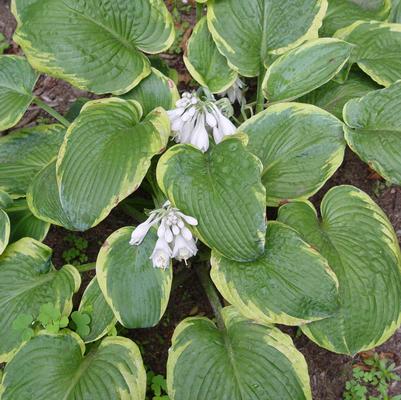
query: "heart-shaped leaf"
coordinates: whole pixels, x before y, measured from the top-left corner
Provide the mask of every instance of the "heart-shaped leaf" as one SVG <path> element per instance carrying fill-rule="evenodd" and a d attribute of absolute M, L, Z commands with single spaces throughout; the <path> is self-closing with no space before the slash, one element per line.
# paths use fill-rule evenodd
<path fill-rule="evenodd" d="M 300 102 L 305 103 L 310 103 L 327 111 L 334 115 L 339 119 L 343 119 L 343 108 L 348 101 L 354 98 L 359 98 L 372 91 L 380 88 L 376 83 L 371 80 L 364 74 L 355 72 L 351 72 L 345 82 L 341 84 L 333 80 L 299 99 Z"/>
<path fill-rule="evenodd" d="M 271 103 L 281 101 L 289 101 L 301 96 L 325 84 L 339 72 L 348 60 L 351 54 L 352 46 L 345 42 L 337 39 L 329 38 L 324 38 L 310 41 L 288 52 L 276 60 L 267 70 L 265 78 L 263 82 L 263 92 L 266 99 Z"/>
<path fill-rule="evenodd" d="M 157 53 L 168 49 L 173 42 L 175 34 L 173 20 L 162 0 L 144 0 L 128 1 L 103 0 L 101 3 L 71 0 L 15 0 L 13 4 L 13 12 L 19 24 L 13 39 L 21 46 L 34 68 L 41 72 L 60 78 L 82 89 L 92 91 L 99 94 L 108 93 L 122 94 L 133 88 L 151 72 L 149 60 L 140 52 Z"/>
<path fill-rule="evenodd" d="M 367 20 L 384 21 L 388 17 L 393 1 L 391 0 L 371 0 L 367 1 L 361 0 L 330 0 L 328 3 L 328 8 L 321 28 L 319 31 L 320 36 L 331 36 L 338 30 L 346 27 L 359 20 Z"/>
<path fill-rule="evenodd" d="M 274 0 L 248 0 L 244 6 L 244 0 L 209 0 L 207 16 L 209 29 L 219 50 L 228 60 L 230 66 L 244 76 L 251 77 L 259 75 L 262 66 L 270 64 L 274 57 L 300 45 L 305 41 L 318 37 L 318 31 L 327 8 L 327 0 L 282 0 L 278 2 Z"/>
<path fill-rule="evenodd" d="M 35 97 L 32 93 L 38 77 L 37 73 L 33 70 L 25 58 L 17 56 L 5 55 L 0 57 L 0 132 L 12 127 L 18 123 Z"/>
<path fill-rule="evenodd" d="M 27 393 L 29 398 L 53 400 L 64 399 L 85 400 L 89 399 L 126 400 L 144 400 L 146 390 L 146 374 L 138 347 L 129 339 L 121 337 L 109 337 L 104 339 L 98 347 L 92 347 L 85 356 L 85 345 L 78 335 L 68 330 L 63 333 L 54 335 L 46 333 L 38 335 L 23 346 L 6 367 L 0 388 L 1 400 L 27 399 Z"/>
<path fill-rule="evenodd" d="M 315 194 L 334 173 L 342 163 L 344 155 L 345 143 L 343 136 L 342 123 L 336 118 L 325 111 L 310 105 L 295 103 L 280 103 L 272 106 L 245 122 L 238 130 L 246 133 L 249 137 L 248 149 L 256 155 L 263 163 L 262 181 L 266 189 L 266 200 L 268 205 L 275 206 L 290 199 L 307 198 Z"/>
<path fill-rule="evenodd" d="M 154 268 L 150 259 L 157 240 L 157 235 L 154 229 L 150 230 L 142 243 L 138 246 L 129 245 L 133 227 L 124 227 L 115 232 L 106 240 L 99 253 L 96 264 L 97 277 L 99 285 L 107 302 L 110 306 L 119 322 L 127 328 L 144 328 L 156 325 L 160 320 L 166 309 L 170 294 L 172 278 L 172 267 L 165 270 Z"/>
<path fill-rule="evenodd" d="M 50 248 L 31 238 L 25 238 L 8 246 L 6 250 L 0 257 L 0 312 L 0 362 L 7 362 L 22 343 L 22 339 L 17 335 L 10 334 L 13 322 L 20 314 L 27 314 L 37 319 L 42 305 L 49 303 L 55 306 L 63 316 L 68 316 L 72 308 L 72 296 L 78 290 L 81 281 L 78 271 L 73 267 L 68 265 L 57 271 L 52 265 L 50 259 L 52 252 Z"/>
<path fill-rule="evenodd" d="M 401 25 L 389 23 L 372 21 L 358 21 L 350 26 L 336 32 L 335 36 L 356 46 L 350 59 L 350 64 L 357 63 L 359 67 L 375 81 L 381 85 L 388 86 L 401 78 L 401 57 L 398 55 L 401 47 Z"/>
<path fill-rule="evenodd" d="M 129 100 L 135 100 L 141 104 L 143 110 L 143 114 L 146 115 L 158 107 L 161 107 L 167 110 L 174 108 L 176 102 L 179 98 L 179 94 L 176 85 L 172 80 L 153 67 L 151 75 L 150 75 L 140 82 L 140 84 L 121 97 L 124 99 Z"/>
<path fill-rule="evenodd" d="M 24 128 L 0 138 L 0 189 L 4 190 L 14 197 L 20 197 L 25 196 L 29 185 L 36 174 L 56 156 L 63 141 L 66 130 L 63 126 L 57 124 L 53 125 L 40 125 L 30 128 Z"/>
<path fill-rule="evenodd" d="M 6 248 L 8 244 L 10 236 L 10 222 L 9 218 L 7 214 L 4 210 L 0 209 L 0 254 L 2 254 Z"/>
<path fill-rule="evenodd" d="M 89 333 L 85 335 L 81 336 L 86 343 L 95 341 L 101 338 L 109 332 L 115 324 L 116 320 L 112 310 L 106 301 L 100 289 L 96 275 L 91 281 L 85 290 L 80 303 L 79 308 L 80 313 L 88 315 L 89 319 L 88 328 L 89 326 Z"/>
<path fill-rule="evenodd" d="M 355 153 L 372 168 L 375 170 L 388 181 L 401 185 L 401 122 L 399 116 L 401 112 L 401 105 L 399 101 L 401 94 L 401 82 L 398 82 L 385 89 L 374 91 L 359 99 L 355 99 L 348 102 L 344 108 L 344 121 L 346 122 L 345 135 L 348 144 Z"/>
<path fill-rule="evenodd" d="M 320 346 L 335 352 L 353 355 L 359 352 L 378 346 L 389 338 L 401 324 L 401 255 L 397 238 L 393 228 L 382 210 L 372 201 L 370 197 L 358 189 L 351 186 L 342 186 L 331 189 L 326 195 L 321 206 L 322 222 L 318 219 L 316 211 L 309 202 L 296 202 L 285 205 L 279 210 L 279 220 L 298 230 L 302 237 L 322 254 L 328 261 L 339 281 L 339 290 L 340 308 L 337 314 L 329 318 L 301 326 L 303 332 Z"/>
<path fill-rule="evenodd" d="M 325 318 L 334 314 L 338 308 L 338 300 L 337 281 L 335 276 L 328 266 L 327 261 L 301 239 L 299 235 L 292 229 L 277 222 L 270 222 L 267 228 L 265 253 L 254 262 L 242 263 L 232 261 L 212 253 L 212 265 L 211 276 L 217 288 L 227 301 L 232 304 L 246 317 L 260 321 L 290 325 L 297 325 L 311 321 Z"/>
<path fill-rule="evenodd" d="M 27 237 L 33 238 L 39 241 L 43 241 L 47 235 L 50 227 L 50 224 L 35 217 L 30 210 L 25 199 L 21 198 L 14 201 L 12 205 L 6 209 L 6 211 L 10 219 L 11 226 L 10 239 L 10 243 L 17 241 L 22 238 Z"/>
<path fill-rule="evenodd" d="M 179 324 L 174 333 L 167 366 L 167 381 L 169 397 L 173 400 L 209 400 L 213 399 L 248 400 L 312 400 L 306 363 L 301 353 L 297 351 L 290 338 L 272 325 L 263 325 L 241 317 L 233 307 L 226 307 L 222 313 L 226 330 L 219 330 L 212 321 L 206 318 L 188 318 Z"/>
<path fill-rule="evenodd" d="M 224 91 L 230 87 L 235 81 L 237 77 L 237 73 L 228 66 L 227 59 L 219 52 L 215 43 L 208 29 L 206 17 L 203 17 L 196 25 L 190 38 L 187 44 L 186 54 L 184 56 L 184 62 L 188 70 L 192 76 L 201 86 L 206 87 L 213 93 L 219 93 Z"/>
<path fill-rule="evenodd" d="M 260 161 L 248 151 L 238 137 L 229 137 L 205 154 L 194 147 L 189 145 L 178 145 L 171 148 L 160 158 L 157 168 L 157 182 L 172 203 L 185 214 L 194 217 L 198 220 L 198 225 L 194 229 L 198 237 L 206 244 L 228 258 L 239 261 L 250 261 L 255 259 L 263 253 L 266 226 L 265 219 L 265 191 L 260 179 L 260 175 L 262 167 Z"/>

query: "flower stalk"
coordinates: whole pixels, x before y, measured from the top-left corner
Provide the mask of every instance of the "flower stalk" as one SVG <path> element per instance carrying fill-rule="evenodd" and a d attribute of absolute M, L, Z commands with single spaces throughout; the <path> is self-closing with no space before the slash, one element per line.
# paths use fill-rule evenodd
<path fill-rule="evenodd" d="M 70 122 L 55 110 L 49 106 L 44 102 L 38 98 L 36 96 L 33 100 L 34 105 L 35 104 L 45 111 L 58 121 L 63 125 L 68 128 L 70 124 Z"/>

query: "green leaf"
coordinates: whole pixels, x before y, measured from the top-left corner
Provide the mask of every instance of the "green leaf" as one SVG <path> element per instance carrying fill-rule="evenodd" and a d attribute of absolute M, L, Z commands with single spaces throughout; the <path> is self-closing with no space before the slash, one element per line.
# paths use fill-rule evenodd
<path fill-rule="evenodd" d="M 52 265 L 50 259 L 52 252 L 50 248 L 31 238 L 24 238 L 10 245 L 0 257 L 0 312 L 0 362 L 7 362 L 22 343 L 21 338 L 10 334 L 13 321 L 19 314 L 30 314 L 35 320 L 38 316 L 42 305 L 48 303 L 53 304 L 64 317 L 70 314 L 72 307 L 72 296 L 78 289 L 80 285 L 80 275 L 74 267 L 68 265 L 57 271 Z"/>
<path fill-rule="evenodd" d="M 4 210 L 0 209 L 0 254 L 2 254 L 6 248 L 8 244 L 10 236 L 10 222 L 9 218 L 7 214 Z"/>
<path fill-rule="evenodd" d="M 266 226 L 265 219 L 265 191 L 260 178 L 262 167 L 260 161 L 248 151 L 238 137 L 229 137 L 205 154 L 191 145 L 177 145 L 172 147 L 160 158 L 157 168 L 157 180 L 160 187 L 172 203 L 185 214 L 194 217 L 198 220 L 198 225 L 194 229 L 196 236 L 211 248 L 216 250 L 226 257 L 238 261 L 250 261 L 255 259 L 263 253 Z"/>
<path fill-rule="evenodd" d="M 227 301 L 232 304 L 246 317 L 260 321 L 290 325 L 297 325 L 333 315 L 338 309 L 337 279 L 328 266 L 327 261 L 301 239 L 293 229 L 277 222 L 270 222 L 267 227 L 265 253 L 254 262 L 242 263 L 232 261 L 213 253 L 211 276 L 217 288 Z"/>
<path fill-rule="evenodd" d="M 388 20 L 389 22 L 400 23 L 401 21 L 401 1 L 399 0 L 393 0 L 391 1 L 392 5 L 391 10 Z M 393 400 L 396 400 L 394 397 Z"/>
<path fill-rule="evenodd" d="M 79 88 L 101 94 L 107 93 L 122 94 L 133 88 L 151 72 L 149 60 L 140 52 L 158 53 L 168 49 L 174 41 L 175 32 L 172 18 L 162 0 L 137 0 L 133 3 L 122 0 L 105 0 L 99 3 L 71 0 L 14 0 L 13 11 L 18 23 L 13 39 L 20 45 L 32 66 L 39 71 L 64 80 Z"/>
<path fill-rule="evenodd" d="M 106 400 L 141 400 L 145 399 L 146 383 L 146 374 L 138 347 L 129 339 L 121 337 L 105 338 L 97 347 L 93 347 L 84 357 L 85 345 L 78 335 L 67 330 L 63 334 L 51 335 L 47 333 L 40 334 L 25 344 L 6 366 L 0 390 L 2 400 L 27 399 L 27 393 L 30 398 L 51 400 L 64 399 L 85 400 L 89 399 Z"/>
<path fill-rule="evenodd" d="M 346 27 L 359 20 L 367 20 L 384 21 L 388 17 L 392 4 L 392 0 L 329 0 L 327 12 L 323 21 L 323 25 L 319 31 L 320 36 L 331 36 L 338 30 Z"/>
<path fill-rule="evenodd" d="M 341 40 L 329 38 L 323 38 L 310 41 L 288 52 L 276 60 L 267 70 L 263 84 L 263 92 L 266 99 L 271 103 L 282 101 L 289 101 L 301 96 L 321 86 L 326 83 L 338 73 L 349 59 L 352 49 L 351 45 Z"/>
<path fill-rule="evenodd" d="M 162 150 L 166 145 L 170 131 L 169 119 L 165 111 L 158 107 L 140 123 L 141 111 L 140 103 L 114 98 L 107 98 L 86 103 L 79 116 L 70 126 L 59 154 L 57 164 L 51 163 L 36 176 L 27 194 L 28 204 L 35 216 L 45 221 L 66 227 L 71 230 L 86 230 L 102 221 L 118 203 L 137 189 L 142 181 L 150 165 L 151 158 Z"/>
<path fill-rule="evenodd" d="M 0 54 L 3 54 L 6 49 L 10 46 L 5 36 L 1 33 L 0 34 Z"/>
<path fill-rule="evenodd" d="M 266 189 L 266 203 L 271 206 L 277 206 L 281 203 L 292 199 L 307 198 L 315 194 L 336 171 L 343 161 L 345 146 L 343 135 L 342 124 L 338 119 L 325 111 L 313 106 L 299 103 L 280 103 L 272 106 L 245 122 L 238 130 L 247 134 L 249 138 L 248 149 L 256 155 L 263 163 L 262 182 Z"/>
<path fill-rule="evenodd" d="M 366 76 L 355 72 L 351 72 L 346 81 L 342 84 L 333 80 L 299 99 L 300 102 L 305 103 L 309 103 L 319 107 L 329 112 L 337 117 L 337 118 L 342 119 L 343 115 L 343 108 L 348 101 L 352 99 L 361 97 L 370 92 L 379 88 L 381 88 Z"/>
<path fill-rule="evenodd" d="M 124 326 L 131 329 L 152 327 L 158 323 L 166 310 L 170 294 L 172 279 L 172 266 L 165 270 L 154 268 L 150 259 L 157 239 L 156 231 L 152 228 L 139 246 L 133 246 L 129 244 L 130 238 L 133 231 L 133 227 L 124 227 L 113 233 L 104 243 L 98 255 L 96 266 L 96 272 L 99 285 L 107 302 L 112 309 L 118 321 Z"/>
<path fill-rule="evenodd" d="M 14 201 L 11 207 L 7 208 L 6 211 L 10 219 L 11 228 L 10 237 L 10 243 L 17 241 L 22 238 L 27 237 L 33 238 L 39 241 L 43 241 L 47 235 L 50 227 L 50 224 L 35 217 L 28 207 L 26 200 L 21 198 Z"/>
<path fill-rule="evenodd" d="M 56 156 L 63 141 L 66 130 L 66 128 L 57 124 L 52 125 L 41 125 L 30 128 L 24 128 L 0 138 L 0 189 L 6 191 L 14 197 L 21 197 L 25 196 L 29 185 L 37 173 Z"/>
<path fill-rule="evenodd" d="M 348 27 L 340 30 L 336 32 L 335 36 L 356 46 L 350 59 L 350 64 L 355 63 L 376 82 L 383 86 L 388 86 L 401 78 L 401 59 L 399 56 L 399 52 L 401 45 L 401 25 L 389 23 L 372 21 L 358 21 Z"/>
<path fill-rule="evenodd" d="M 12 127 L 18 123 L 33 100 L 34 96 L 32 92 L 36 83 L 38 76 L 28 63 L 25 58 L 17 56 L 7 55 L 0 55 L 0 132 Z"/>
<path fill-rule="evenodd" d="M 128 100 L 135 100 L 141 104 L 145 116 L 159 106 L 167 110 L 175 108 L 175 103 L 179 98 L 179 94 L 176 86 L 174 82 L 156 69 L 152 67 L 152 71 L 151 75 L 142 80 L 140 84 L 126 94 L 122 96 L 123 99 Z"/>
<path fill-rule="evenodd" d="M 115 325 L 116 321 L 112 310 L 106 301 L 100 289 L 96 275 L 86 288 L 81 300 L 78 311 L 89 316 L 89 332 L 85 335 L 80 335 L 86 343 L 96 341 L 106 335 L 112 328 Z"/>
<path fill-rule="evenodd" d="M 344 120 L 346 124 L 345 131 L 345 137 L 348 144 L 355 153 L 373 169 L 390 182 L 401 185 L 401 122 L 399 118 L 399 113 L 401 113 L 401 105 L 399 100 L 401 95 L 401 82 L 398 82 L 385 89 L 374 91 L 359 99 L 355 99 L 348 102 L 344 108 Z"/>
<path fill-rule="evenodd" d="M 74 311 L 71 315 L 72 321 L 75 323 L 76 329 L 75 329 L 78 334 L 82 338 L 88 336 L 90 332 L 90 328 L 89 325 L 91 321 L 91 319 L 89 315 L 80 311 Z"/>
<path fill-rule="evenodd" d="M 190 38 L 187 44 L 187 50 L 184 56 L 184 61 L 185 65 L 192 76 L 201 86 L 206 87 L 213 93 L 219 93 L 228 89 L 236 80 L 238 74 L 228 66 L 227 59 L 219 52 L 215 43 L 208 29 L 206 17 L 203 17 L 196 25 Z"/>
<path fill-rule="evenodd" d="M 13 200 L 9 194 L 7 192 L 3 191 L 0 188 L 0 208 L 1 208 L 5 209 L 9 207 L 13 204 Z"/>
<path fill-rule="evenodd" d="M 386 341 L 401 324 L 401 255 L 396 234 L 384 213 L 365 193 L 352 186 L 340 186 L 330 190 L 323 199 L 321 207 L 322 221 L 318 220 L 317 213 L 310 202 L 296 202 L 285 205 L 279 210 L 279 220 L 293 227 L 302 235 L 303 239 L 314 247 L 326 258 L 339 281 L 340 308 L 337 314 L 324 320 L 301 326 L 302 331 L 320 346 L 334 352 L 352 355 L 377 346 Z"/>
<path fill-rule="evenodd" d="M 169 397 L 173 400 L 209 400 L 213 399 L 248 400 L 312 400 L 306 363 L 301 353 L 297 351 L 290 338 L 272 325 L 263 325 L 241 317 L 233 307 L 228 307 L 223 310 L 223 316 L 226 327 L 225 331 L 217 329 L 214 323 L 205 317 L 188 318 L 179 324 L 174 333 L 167 363 L 167 381 Z"/>
<path fill-rule="evenodd" d="M 259 75 L 261 66 L 270 64 L 274 57 L 300 45 L 307 40 L 318 38 L 318 31 L 327 8 L 327 0 L 282 0 L 278 2 L 271 0 L 248 0 L 245 7 L 243 0 L 209 0 L 207 16 L 209 29 L 219 50 L 228 60 L 230 66 L 244 76 L 251 77 Z"/>

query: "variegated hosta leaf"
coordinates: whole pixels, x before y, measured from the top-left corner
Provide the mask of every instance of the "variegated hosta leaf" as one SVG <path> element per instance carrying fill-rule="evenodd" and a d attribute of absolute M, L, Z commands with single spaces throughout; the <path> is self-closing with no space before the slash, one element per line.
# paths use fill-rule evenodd
<path fill-rule="evenodd" d="M 374 80 L 381 85 L 388 86 L 401 78 L 401 59 L 400 55 L 401 41 L 401 25 L 383 22 L 369 21 L 358 21 L 350 26 L 336 32 L 335 36 L 356 46 L 350 59 L 350 63 L 357 63 L 360 68 Z"/>
<path fill-rule="evenodd" d="M 82 89 L 89 90 L 99 94 L 108 93 L 122 94 L 133 88 L 151 72 L 149 60 L 140 52 L 157 53 L 168 49 L 173 42 L 175 34 L 173 21 L 165 5 L 163 0 L 138 0 L 134 1 L 114 0 L 89 1 L 85 0 L 14 0 L 13 11 L 18 23 L 14 39 L 22 48 L 32 66 L 39 71 L 62 79 Z"/>
<path fill-rule="evenodd" d="M 25 58 L 17 56 L 5 55 L 0 55 L 0 132 L 12 127 L 18 123 L 33 100 L 34 96 L 32 92 L 37 81 L 38 75 L 31 67 Z"/>
<path fill-rule="evenodd" d="M 244 6 L 244 0 L 209 0 L 207 16 L 209 29 L 219 50 L 228 60 L 230 65 L 243 76 L 251 77 L 259 75 L 261 68 L 264 64 L 268 66 L 275 56 L 282 54 L 306 41 L 318 37 L 318 31 L 327 8 L 327 0 L 248 0 Z"/>
<path fill-rule="evenodd" d="M 0 189 L 4 190 L 14 197 L 20 197 L 25 196 L 29 185 L 36 174 L 57 155 L 65 134 L 66 128 L 58 124 L 53 125 L 41 125 L 30 128 L 24 128 L 0 138 Z"/>
<path fill-rule="evenodd" d="M 154 326 L 159 322 L 166 309 L 170 294 L 172 279 L 172 266 L 165 270 L 154 268 L 150 259 L 157 240 L 156 229 L 151 229 L 140 246 L 133 246 L 129 244 L 130 238 L 133 231 L 133 227 L 124 227 L 113 233 L 104 243 L 99 253 L 96 264 L 97 277 L 99 285 L 107 302 L 112 309 L 119 322 L 127 328 L 145 328 Z"/>
<path fill-rule="evenodd" d="M 256 155 L 263 162 L 262 182 L 266 188 L 266 200 L 268 205 L 276 206 L 285 201 L 292 199 L 307 198 L 315 194 L 334 173 L 342 163 L 344 155 L 345 143 L 343 136 L 342 123 L 335 117 L 323 110 L 311 105 L 296 103 L 280 103 L 272 106 L 250 119 L 237 129 L 241 132 L 245 132 L 249 137 L 248 149 Z"/>
<path fill-rule="evenodd" d="M 226 329 L 220 331 L 210 319 L 200 317 L 188 318 L 179 324 L 174 333 L 167 363 L 167 383 L 170 400 L 209 400 L 213 399 L 248 400 L 312 400 L 306 361 L 301 353 L 297 351 L 290 337 L 284 334 L 272 325 L 263 325 L 244 318 L 232 307 L 226 307 L 222 313 Z"/>
<path fill-rule="evenodd" d="M 238 76 L 236 72 L 229 67 L 227 60 L 218 50 L 216 45 L 208 29 L 206 17 L 203 17 L 196 25 L 190 38 L 187 44 L 187 50 L 184 59 L 185 65 L 192 76 L 201 86 L 206 87 L 213 93 L 220 93 L 232 86 Z"/>
<path fill-rule="evenodd" d="M 322 254 L 328 261 L 339 281 L 339 297 L 341 305 L 337 314 L 329 318 L 302 326 L 303 332 L 320 346 L 332 351 L 351 355 L 378 346 L 389 338 L 401 324 L 401 255 L 396 234 L 384 213 L 365 193 L 352 186 L 340 186 L 330 190 L 323 200 L 321 207 L 322 222 L 318 219 L 316 211 L 309 202 L 296 202 L 285 205 L 279 210 L 279 220 L 298 230 L 302 237 Z"/>
<path fill-rule="evenodd" d="M 90 317 L 90 321 L 89 325 L 90 331 L 88 335 L 82 338 L 86 343 L 95 341 L 106 335 L 115 324 L 116 320 L 112 310 L 106 301 L 100 289 L 96 275 L 86 288 L 81 300 L 79 307 L 79 312 L 86 314 Z"/>
<path fill-rule="evenodd" d="M 343 107 L 348 101 L 354 98 L 359 98 L 372 91 L 380 88 L 376 83 L 371 80 L 364 74 L 363 75 L 352 71 L 345 82 L 341 84 L 333 80 L 324 85 L 312 92 L 311 92 L 299 99 L 300 102 L 305 103 L 309 103 L 319 107 L 329 112 L 337 117 L 337 118 L 342 119 L 343 115 Z"/>
<path fill-rule="evenodd" d="M 11 226 L 10 243 L 14 242 L 25 237 L 30 237 L 42 242 L 47 235 L 50 227 L 49 223 L 36 218 L 32 213 L 29 208 L 26 200 L 21 198 L 14 201 L 12 205 L 6 209 L 6 211 L 10 219 Z"/>
<path fill-rule="evenodd" d="M 151 75 L 142 80 L 139 85 L 121 97 L 124 99 L 129 100 L 135 100 L 141 104 L 143 110 L 143 114 L 146 115 L 158 107 L 161 107 L 167 110 L 175 108 L 175 103 L 179 98 L 179 94 L 175 83 L 158 70 L 153 67 Z"/>
<path fill-rule="evenodd" d="M 85 230 L 101 222 L 119 202 L 135 191 L 142 181 L 147 171 L 153 156 L 161 151 L 166 145 L 170 131 L 169 119 L 165 111 L 159 107 L 140 121 L 142 111 L 139 103 L 115 98 L 109 98 L 86 103 L 79 116 L 70 126 L 60 151 L 55 172 L 54 164 L 50 164 L 37 175 L 28 193 L 28 201 L 33 212 L 38 218 L 74 230 Z"/>
<path fill-rule="evenodd" d="M 6 212 L 2 209 L 0 209 L 0 255 L 3 253 L 7 246 L 9 241 L 10 235 L 10 221 L 8 216 Z"/>
<path fill-rule="evenodd" d="M 401 106 L 400 102 L 401 92 L 401 80 L 385 89 L 374 91 L 359 99 L 355 99 L 348 102 L 344 108 L 345 134 L 346 141 L 353 151 L 364 161 L 388 181 L 401 185 L 401 121 L 399 117 L 401 112 Z"/>
<path fill-rule="evenodd" d="M 242 263 L 232 261 L 212 253 L 212 265 L 211 276 L 217 288 L 227 301 L 232 304 L 246 317 L 260 321 L 290 325 L 298 325 L 314 320 L 322 319 L 332 315 L 338 310 L 338 300 L 337 281 L 335 276 L 328 266 L 327 261 L 317 252 L 304 242 L 294 230 L 278 222 L 270 222 L 267 227 L 265 252 L 260 258 L 252 262 Z"/>
<path fill-rule="evenodd" d="M 325 84 L 339 72 L 348 60 L 351 54 L 352 46 L 345 42 L 337 39 L 329 38 L 323 38 L 310 41 L 303 45 L 290 51 L 277 59 L 267 70 L 263 84 L 263 92 L 266 99 L 271 103 L 281 101 L 289 101 L 301 96 Z"/>
<path fill-rule="evenodd" d="M 250 261 L 255 259 L 263 253 L 266 227 L 265 218 L 265 192 L 260 176 L 262 167 L 260 161 L 246 149 L 244 145 L 238 137 L 229 137 L 205 154 L 194 147 L 189 145 L 177 145 L 169 149 L 160 159 L 157 169 L 157 179 L 160 187 L 172 203 L 185 214 L 195 217 L 198 221 L 198 225 L 194 229 L 198 238 L 210 247 L 230 259 L 238 261 Z"/>
<path fill-rule="evenodd" d="M 13 204 L 13 200 L 10 195 L 6 192 L 0 189 L 0 208 L 5 209 L 9 207 Z"/>
<path fill-rule="evenodd" d="M 44 333 L 35 337 L 25 344 L 6 366 L 0 388 L 0 396 L 2 400 L 29 399 L 64 400 L 144 400 L 146 391 L 146 373 L 139 350 L 136 344 L 127 338 L 119 337 L 109 337 L 104 339 L 99 346 L 92 347 L 85 356 L 85 345 L 79 336 L 71 331 L 66 330 L 60 334 L 54 335 Z"/>
<path fill-rule="evenodd" d="M 22 343 L 22 339 L 18 332 L 12 330 L 13 321 L 21 314 L 31 315 L 35 320 L 38 316 L 41 305 L 50 303 L 57 307 L 64 316 L 68 316 L 72 308 L 72 296 L 79 288 L 81 281 L 80 275 L 74 267 L 67 265 L 57 271 L 51 263 L 52 250 L 43 244 L 31 238 L 24 238 L 6 247 L 8 248 L 0 257 L 0 362 L 8 362 L 12 356 Z M 17 396 L 13 398 L 24 398 Z"/>
<path fill-rule="evenodd" d="M 339 29 L 344 28 L 359 20 L 367 20 L 384 21 L 388 16 L 394 0 L 329 0 L 329 3 L 326 15 L 323 21 L 323 24 L 319 32 L 320 36 L 331 36 Z"/>
<path fill-rule="evenodd" d="M 389 21 L 390 22 L 401 23 L 401 1 L 399 0 L 392 0 L 391 2 L 392 4 L 391 11 L 388 19 Z"/>

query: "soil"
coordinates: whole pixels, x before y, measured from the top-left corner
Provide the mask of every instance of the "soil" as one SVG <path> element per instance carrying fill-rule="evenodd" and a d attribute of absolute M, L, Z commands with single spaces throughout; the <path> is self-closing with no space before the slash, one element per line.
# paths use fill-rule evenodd
<path fill-rule="evenodd" d="M 154 372 L 164 374 L 168 352 L 172 335 L 177 324 L 186 317 L 196 315 L 205 315 L 213 319 L 212 310 L 197 279 L 188 279 L 175 287 L 172 292 L 167 310 L 162 320 L 156 327 L 149 329 L 126 330 L 119 326 L 121 333 L 131 338 L 140 346 L 145 363 Z M 297 347 L 304 355 L 308 363 L 314 400 L 338 400 L 342 398 L 345 382 L 351 378 L 353 365 L 361 359 L 359 354 L 355 359 L 331 353 L 317 346 L 302 335 L 298 337 L 296 329 L 285 327 L 281 328 L 293 337 Z M 312 200 L 318 206 L 323 195 L 332 186 L 343 184 L 351 184 L 367 192 L 382 208 L 387 214 L 401 240 L 401 187 L 388 186 L 350 151 L 347 151 L 343 165 L 318 194 Z M 35 88 L 35 93 L 63 115 L 78 97 L 94 97 L 72 87 L 66 83 L 48 76 L 41 76 Z M 83 233 L 75 234 L 88 240 L 88 262 L 94 262 L 100 247 L 107 237 L 121 227 L 136 224 L 135 219 L 116 208 L 107 219 L 97 226 Z M 12 35 L 16 24 L 9 8 L 9 0 L 0 0 L 0 32 L 4 34 L 11 45 L 5 52 L 9 54 L 21 54 L 21 50 L 12 41 Z M 58 268 L 64 264 L 62 254 L 69 246 L 65 239 L 68 231 L 58 227 L 52 226 L 45 243 L 54 249 L 54 263 Z M 375 350 L 393 360 L 397 366 L 401 366 L 401 329 L 389 341 Z M 172 66 L 179 71 L 180 88 L 184 89 L 190 80 L 184 68 L 181 56 L 167 54 L 162 57 Z M 38 118 L 52 119 L 37 107 L 32 105 L 18 126 L 19 127 L 35 124 Z M 83 273 L 83 285 L 75 300 L 77 305 L 84 288 L 94 275 L 94 271 Z M 392 394 L 401 394 L 401 384 L 397 384 L 392 387 Z M 188 14 L 182 19 L 192 21 L 192 14 Z M 184 32 L 182 48 L 189 33 Z M 182 266 L 175 266 L 175 272 L 184 270 Z M 172 1 L 166 0 L 169 6 Z"/>

